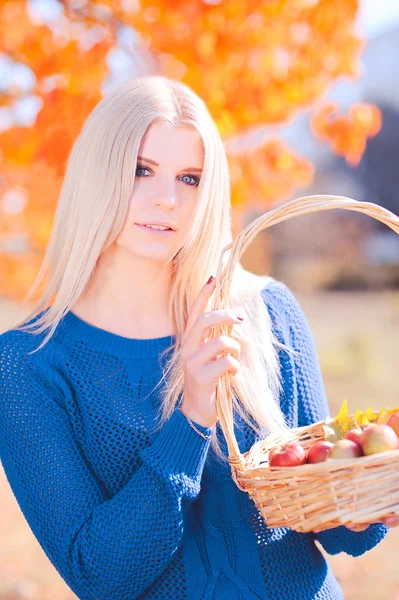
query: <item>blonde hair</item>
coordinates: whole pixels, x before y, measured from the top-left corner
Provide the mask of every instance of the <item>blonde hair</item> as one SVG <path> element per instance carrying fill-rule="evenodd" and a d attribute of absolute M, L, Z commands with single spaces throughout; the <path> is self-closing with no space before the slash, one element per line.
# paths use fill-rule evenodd
<path fill-rule="evenodd" d="M 19 324 L 18 329 L 36 333 L 49 332 L 35 352 L 48 342 L 60 321 L 81 295 L 93 276 L 98 258 L 116 239 L 124 224 L 134 183 L 140 142 L 150 125 L 156 121 L 175 126 L 187 126 L 197 129 L 203 143 L 204 163 L 198 191 L 198 199 L 186 241 L 172 260 L 172 283 L 169 307 L 176 333 L 175 344 L 162 378 L 166 383 L 159 421 L 160 426 L 171 416 L 184 390 L 184 374 L 181 362 L 180 347 L 191 306 L 210 274 L 215 274 L 222 250 L 232 241 L 230 186 L 228 164 L 221 136 L 204 102 L 185 84 L 160 75 L 148 75 L 125 83 L 102 98 L 89 115 L 70 153 L 48 243 L 40 270 L 24 302 L 28 302 L 48 272 L 48 283 L 33 309 Z M 274 337 L 268 310 L 260 293 L 273 278 L 249 273 L 237 262 L 232 282 L 229 304 L 233 309 L 238 307 L 245 315 L 245 321 L 233 330 L 232 335 L 241 345 L 240 371 L 231 380 L 235 408 L 253 430 L 263 436 L 265 427 L 270 432 L 285 431 L 288 427 L 279 405 L 279 395 L 282 389 L 278 347 L 287 348 Z M 224 458 L 215 432 L 210 442 L 219 457 Z M 26 323 L 40 314 L 33 325 Z"/>

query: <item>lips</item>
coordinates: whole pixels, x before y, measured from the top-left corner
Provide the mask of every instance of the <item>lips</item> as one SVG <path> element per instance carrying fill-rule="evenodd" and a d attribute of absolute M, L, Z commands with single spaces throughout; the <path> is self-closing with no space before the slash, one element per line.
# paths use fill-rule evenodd
<path fill-rule="evenodd" d="M 174 231 L 175 229 L 170 225 L 166 223 L 136 223 L 137 225 L 146 226 L 151 227 L 149 228 L 159 227 L 166 228 Z M 155 227 L 152 227 L 153 226 Z"/>
<path fill-rule="evenodd" d="M 167 227 L 162 227 L 154 226 L 143 224 L 142 226 L 152 230 L 159 231 L 171 231 L 171 228 Z"/>
<path fill-rule="evenodd" d="M 138 223 L 134 224 L 141 229 L 147 232 L 158 235 L 163 236 L 161 235 L 165 236 L 170 235 L 175 232 L 173 229 L 170 229 L 162 230 L 149 227 L 143 224 L 136 224 Z"/>

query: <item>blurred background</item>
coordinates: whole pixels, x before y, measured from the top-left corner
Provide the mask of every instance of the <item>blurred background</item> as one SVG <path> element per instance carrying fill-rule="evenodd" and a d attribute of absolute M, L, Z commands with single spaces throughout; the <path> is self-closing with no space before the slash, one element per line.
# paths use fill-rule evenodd
<path fill-rule="evenodd" d="M 88 114 L 104 94 L 127 79 L 149 73 L 163 74 L 186 82 L 204 99 L 223 137 L 230 166 L 235 234 L 258 216 L 291 199 L 311 194 L 336 194 L 378 204 L 397 215 L 399 211 L 399 91 L 399 4 L 391 0 L 241 0 L 143 0 L 62 1 L 52 0 L 2 0 L 0 10 L 0 332 L 8 329 L 39 270 L 47 243 L 69 152 Z M 306 313 L 315 339 L 332 415 L 347 397 L 350 410 L 399 406 L 396 370 L 399 329 L 399 238 L 395 232 L 375 219 L 355 211 L 334 209 L 297 217 L 260 232 L 243 257 L 243 266 L 259 273 L 269 273 L 289 285 Z M 39 547 L 12 494 L 0 464 L 0 600 L 71 600 L 75 598 Z M 378 546 L 361 557 L 325 555 L 342 586 L 346 600 L 399 600 L 399 572 L 397 566 L 399 530 L 394 528 Z"/>

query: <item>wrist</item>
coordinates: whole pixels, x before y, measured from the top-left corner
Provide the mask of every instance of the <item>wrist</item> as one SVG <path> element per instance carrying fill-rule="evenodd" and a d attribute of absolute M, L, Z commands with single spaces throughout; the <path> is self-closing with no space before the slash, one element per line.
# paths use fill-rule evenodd
<path fill-rule="evenodd" d="M 183 407 L 180 407 L 180 410 L 185 417 L 189 419 L 195 424 L 207 429 L 212 428 L 217 424 L 218 418 L 213 424 L 205 423 L 202 417 L 191 411 L 190 412 L 186 411 Z"/>

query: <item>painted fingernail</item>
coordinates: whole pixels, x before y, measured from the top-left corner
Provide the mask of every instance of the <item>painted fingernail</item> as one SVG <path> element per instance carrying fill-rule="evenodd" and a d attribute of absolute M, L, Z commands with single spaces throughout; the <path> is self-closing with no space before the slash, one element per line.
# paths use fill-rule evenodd
<path fill-rule="evenodd" d="M 242 321 L 244 320 L 244 316 L 237 314 L 236 313 L 237 320 L 238 318 L 241 322 Z"/>
<path fill-rule="evenodd" d="M 209 284 L 215 279 L 214 276 L 211 275 L 208 280 L 207 283 L 208 284 Z"/>

